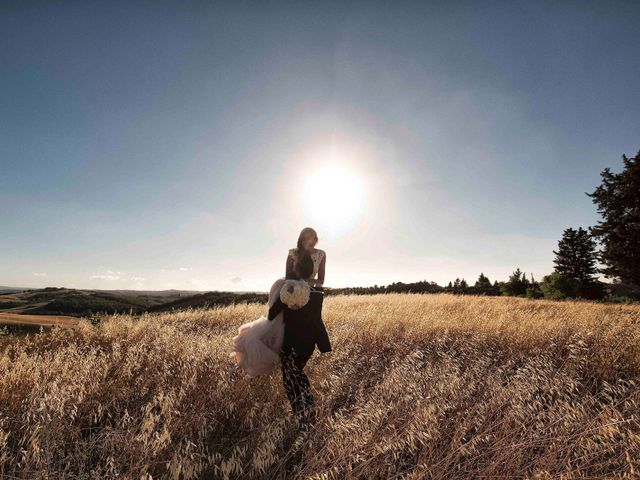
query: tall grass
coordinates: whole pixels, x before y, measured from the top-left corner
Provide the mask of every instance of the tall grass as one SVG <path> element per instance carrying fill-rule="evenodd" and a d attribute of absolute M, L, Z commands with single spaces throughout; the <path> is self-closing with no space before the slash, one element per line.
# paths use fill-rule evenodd
<path fill-rule="evenodd" d="M 555 302 L 466 296 L 389 294 L 373 296 L 327 297 L 323 313 L 335 351 L 320 355 L 317 351 L 306 367 L 320 413 L 318 425 L 306 436 L 298 436 L 278 370 L 269 377 L 247 378 L 228 357 L 237 326 L 266 312 L 266 306 L 255 304 L 136 317 L 121 315 L 108 317 L 97 327 L 83 321 L 77 329 L 0 340 L 0 478 L 129 478 L 134 479 L 189 478 L 394 478 L 415 479 L 500 478 L 638 478 L 640 465 L 640 306 L 605 305 L 585 302 Z"/>

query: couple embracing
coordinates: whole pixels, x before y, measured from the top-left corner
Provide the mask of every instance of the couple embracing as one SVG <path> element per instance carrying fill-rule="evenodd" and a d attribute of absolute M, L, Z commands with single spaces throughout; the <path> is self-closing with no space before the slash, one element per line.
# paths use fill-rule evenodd
<path fill-rule="evenodd" d="M 290 250 L 286 262 L 286 276 L 275 281 L 270 290 L 268 315 L 240 326 L 238 335 L 233 338 L 234 348 L 232 355 L 236 361 L 251 377 L 273 372 L 279 364 L 281 368 L 283 383 L 293 412 L 301 428 L 307 428 L 315 423 L 317 414 L 309 380 L 304 371 L 304 367 L 317 346 L 320 352 L 330 352 L 332 347 L 322 319 L 323 289 L 327 253 L 314 247 L 319 239 L 314 229 L 307 227 L 301 231 L 296 248 Z"/>

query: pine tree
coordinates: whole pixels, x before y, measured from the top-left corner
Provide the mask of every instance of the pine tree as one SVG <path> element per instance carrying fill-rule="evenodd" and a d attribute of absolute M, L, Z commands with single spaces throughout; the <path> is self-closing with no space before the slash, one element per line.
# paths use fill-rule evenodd
<path fill-rule="evenodd" d="M 492 294 L 492 289 L 493 291 L 492 285 L 489 279 L 481 272 L 478 278 L 472 288 L 473 292 L 477 294 L 484 295 Z"/>
<path fill-rule="evenodd" d="M 491 287 L 491 283 L 489 279 L 481 272 L 478 279 L 473 287 L 478 288 L 485 289 Z"/>
<path fill-rule="evenodd" d="M 551 292 L 551 283 L 557 285 L 559 290 L 567 297 L 575 296 L 592 299 L 601 299 L 604 295 L 603 285 L 594 277 L 598 270 L 596 266 L 597 260 L 597 245 L 589 232 L 581 228 L 577 230 L 570 228 L 564 231 L 562 239 L 558 242 L 558 250 L 553 252 L 557 255 L 553 262 L 556 264 L 555 271 L 561 277 L 550 277 L 547 281 L 547 290 Z"/>
<path fill-rule="evenodd" d="M 597 260 L 597 246 L 595 241 L 586 229 L 585 230 L 581 227 L 576 230 L 572 228 L 565 229 L 562 238 L 558 243 L 558 250 L 552 251 L 556 256 L 554 260 L 555 265 L 555 271 L 584 284 L 594 283 L 597 270 L 596 264 Z"/>
<path fill-rule="evenodd" d="M 528 281 L 525 275 L 518 267 L 509 278 L 509 280 L 501 285 L 501 288 L 503 295 L 514 296 L 524 296 L 528 285 Z"/>
<path fill-rule="evenodd" d="M 598 259 L 606 266 L 600 270 L 607 278 L 619 278 L 622 282 L 640 286 L 640 150 L 635 158 L 628 158 L 623 154 L 624 169 L 622 173 L 616 174 L 611 173 L 608 167 L 601 172 L 602 182 L 593 193 L 586 193 L 597 206 L 598 211 L 602 217 L 597 226 L 590 228 L 591 234 L 600 241 L 602 248 Z"/>

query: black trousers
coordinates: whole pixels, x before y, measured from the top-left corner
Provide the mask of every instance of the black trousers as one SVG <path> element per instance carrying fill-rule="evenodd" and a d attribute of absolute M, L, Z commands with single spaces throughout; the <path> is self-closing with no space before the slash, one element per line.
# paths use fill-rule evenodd
<path fill-rule="evenodd" d="M 301 426 L 308 426 L 316 421 L 315 403 L 312 394 L 309 380 L 303 369 L 314 351 L 298 349 L 285 342 L 282 347 L 281 354 L 281 367 L 284 387 L 290 402 L 293 412 Z"/>

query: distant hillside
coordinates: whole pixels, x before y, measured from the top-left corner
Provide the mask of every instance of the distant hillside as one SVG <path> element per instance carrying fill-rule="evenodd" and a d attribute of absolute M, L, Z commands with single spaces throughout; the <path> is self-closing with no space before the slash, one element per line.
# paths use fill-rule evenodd
<path fill-rule="evenodd" d="M 215 291 L 195 295 L 170 302 L 149 308 L 148 311 L 155 312 L 159 312 L 177 310 L 182 310 L 190 308 L 196 308 L 216 306 L 223 306 L 240 303 L 267 303 L 269 294 L 265 293 L 248 292 L 244 293 L 230 292 L 219 292 Z"/>
<path fill-rule="evenodd" d="M 84 316 L 101 313 L 111 314 L 118 313 L 126 313 L 139 314 L 147 311 L 158 312 L 239 303 L 255 302 L 266 303 L 268 298 L 266 293 L 238 292 L 200 292 L 177 290 L 154 291 L 116 290 L 80 290 L 67 288 L 21 289 L 2 287 L 8 289 L 0 292 L 0 312 L 9 313 L 37 315 L 51 315 Z"/>
<path fill-rule="evenodd" d="M 152 307 L 177 300 L 186 296 L 192 296 L 194 292 L 172 290 L 159 292 L 82 290 L 47 287 L 49 288 L 20 291 L 12 291 L 5 293 L 0 293 L 0 311 L 12 313 L 30 314 L 82 316 L 97 313 L 141 313 Z"/>
<path fill-rule="evenodd" d="M 191 296 L 204 292 L 193 290 L 179 290 L 171 289 L 169 290 L 91 290 L 95 291 L 127 296 L 148 296 L 156 298 L 171 298 Z"/>
<path fill-rule="evenodd" d="M 34 290 L 32 288 L 22 287 L 16 287 L 0 286 L 0 294 L 18 292 L 30 290 Z"/>

